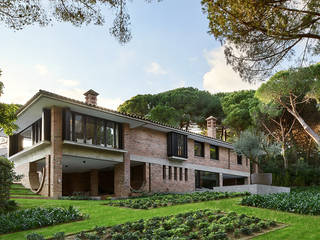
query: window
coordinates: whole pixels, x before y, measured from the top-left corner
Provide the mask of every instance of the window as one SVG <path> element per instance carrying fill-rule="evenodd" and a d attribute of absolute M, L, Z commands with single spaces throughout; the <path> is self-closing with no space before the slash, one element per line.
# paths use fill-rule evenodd
<path fill-rule="evenodd" d="M 219 150 L 218 146 L 210 145 L 210 159 L 217 160 L 219 160 Z"/>
<path fill-rule="evenodd" d="M 84 143 L 84 129 L 83 116 L 78 114 L 76 114 L 74 119 L 75 119 L 74 129 L 75 141 L 80 143 Z"/>
<path fill-rule="evenodd" d="M 167 179 L 166 178 L 166 167 L 167 166 L 163 165 L 163 180 Z"/>
<path fill-rule="evenodd" d="M 237 158 L 237 163 L 238 165 L 242 165 L 242 155 L 239 155 L 238 153 Z"/>
<path fill-rule="evenodd" d="M 64 140 L 71 140 L 76 142 L 90 144 L 107 147 L 114 148 L 123 148 L 121 143 L 122 139 L 122 127 L 120 123 L 118 123 L 102 119 L 73 112 L 67 109 L 64 113 L 64 121 L 63 132 Z"/>
<path fill-rule="evenodd" d="M 183 170 L 184 169 L 180 168 L 179 173 L 179 180 L 182 181 L 183 179 Z"/>
<path fill-rule="evenodd" d="M 95 126 L 96 122 L 94 118 L 88 117 L 86 117 L 86 143 L 89 144 L 95 144 L 95 140 L 94 142 L 95 136 Z"/>
<path fill-rule="evenodd" d="M 173 167 L 169 166 L 169 180 L 173 179 L 172 178 L 172 168 Z"/>
<path fill-rule="evenodd" d="M 174 167 L 174 180 L 177 180 L 177 167 Z"/>
<path fill-rule="evenodd" d="M 185 181 L 188 181 L 188 170 L 189 169 L 185 168 Z"/>
<path fill-rule="evenodd" d="M 204 157 L 204 143 L 195 141 L 194 144 L 194 155 L 200 157 Z"/>
<path fill-rule="evenodd" d="M 97 135 L 97 139 L 96 144 L 101 146 L 105 146 L 105 122 L 102 120 L 98 120 L 97 123 L 97 131 L 96 129 Z"/>
<path fill-rule="evenodd" d="M 31 134 L 32 141 L 32 145 L 37 143 L 41 141 L 42 135 L 42 119 L 39 120 L 32 124 L 31 129 L 32 127 L 32 136 Z"/>
<path fill-rule="evenodd" d="M 187 136 L 185 135 L 179 134 L 174 132 L 170 132 L 169 134 L 168 132 L 168 140 L 167 145 L 168 143 L 168 149 L 167 154 L 168 152 L 168 157 L 176 156 L 177 157 L 187 158 Z"/>
<path fill-rule="evenodd" d="M 22 132 L 21 132 L 20 136 L 22 141 L 22 149 L 25 149 L 32 146 L 33 145 L 32 134 L 32 126 L 29 127 Z"/>

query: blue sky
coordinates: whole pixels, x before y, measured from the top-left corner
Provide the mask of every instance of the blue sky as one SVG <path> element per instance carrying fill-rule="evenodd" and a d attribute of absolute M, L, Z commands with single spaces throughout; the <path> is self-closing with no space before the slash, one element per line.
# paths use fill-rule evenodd
<path fill-rule="evenodd" d="M 51 26 L 45 27 L 31 26 L 21 31 L 14 31 L 0 25 L 0 67 L 3 72 L 1 78 L 5 85 L 5 91 L 1 101 L 7 102 L 24 103 L 41 88 L 52 92 L 83 100 L 83 92 L 91 88 L 100 93 L 97 104 L 114 109 L 125 100 L 137 94 L 155 93 L 183 86 L 190 86 L 214 92 L 253 88 L 255 87 L 242 82 L 238 76 L 225 64 L 223 49 L 217 41 L 207 33 L 208 29 L 208 21 L 202 13 L 200 1 L 175 0 L 171 1 L 165 0 L 159 3 L 148 4 L 143 1 L 128 2 L 128 10 L 131 17 L 133 39 L 123 47 L 108 33 L 113 18 L 111 10 L 105 10 L 106 20 L 106 25 L 101 27 L 89 25 L 78 28 L 66 23 L 55 23 Z"/>

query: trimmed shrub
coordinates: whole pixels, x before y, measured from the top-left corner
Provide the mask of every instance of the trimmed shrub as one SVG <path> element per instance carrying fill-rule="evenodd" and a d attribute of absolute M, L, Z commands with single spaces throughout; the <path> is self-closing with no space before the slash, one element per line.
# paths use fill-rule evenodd
<path fill-rule="evenodd" d="M 55 225 L 61 223 L 63 223 L 80 220 L 84 219 L 85 216 L 80 213 L 79 210 L 71 206 L 68 208 L 33 208 L 15 211 L 0 215 L 0 234 L 26 230 L 33 229 L 45 226 Z"/>
<path fill-rule="evenodd" d="M 243 205 L 264 208 L 272 209 L 289 212 L 301 214 L 320 215 L 320 192 L 310 192 L 304 191 L 306 192 L 299 192 L 285 193 L 262 195 L 254 195 L 248 196 L 242 199 L 241 204 Z"/>

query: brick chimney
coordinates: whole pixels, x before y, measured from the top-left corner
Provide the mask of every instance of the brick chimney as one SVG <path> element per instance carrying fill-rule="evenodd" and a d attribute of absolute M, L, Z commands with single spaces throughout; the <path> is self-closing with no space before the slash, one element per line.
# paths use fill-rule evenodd
<path fill-rule="evenodd" d="M 85 93 L 84 92 L 85 99 L 85 103 L 87 104 L 96 106 L 97 104 L 97 97 L 99 94 L 93 90 L 91 88 L 90 90 Z"/>
<path fill-rule="evenodd" d="M 215 117 L 211 116 L 206 119 L 207 123 L 207 136 L 214 138 L 216 138 L 216 123 L 217 119 Z"/>

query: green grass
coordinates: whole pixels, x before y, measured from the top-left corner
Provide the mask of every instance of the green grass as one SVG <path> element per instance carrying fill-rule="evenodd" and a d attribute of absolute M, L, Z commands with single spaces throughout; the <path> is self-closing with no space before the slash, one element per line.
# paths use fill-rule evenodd
<path fill-rule="evenodd" d="M 47 237 L 51 237 L 56 232 L 74 233 L 92 229 L 96 226 L 109 226 L 123 223 L 127 221 L 132 221 L 149 218 L 156 216 L 172 215 L 177 213 L 206 208 L 220 209 L 224 211 L 235 211 L 238 213 L 243 213 L 265 219 L 273 220 L 287 224 L 288 227 L 256 237 L 255 239 L 288 239 L 292 240 L 297 239 L 318 239 L 320 232 L 320 217 L 293 214 L 271 210 L 239 206 L 240 198 L 229 199 L 172 206 L 147 210 L 139 210 L 123 208 L 113 207 L 105 205 L 108 201 L 91 201 L 59 200 L 37 199 L 15 199 L 21 208 L 40 207 L 50 207 L 67 206 L 72 205 L 78 207 L 82 213 L 90 214 L 90 218 L 83 221 L 64 224 L 43 228 L 36 230 L 32 230 L 14 233 L 0 236 L 0 240 L 4 240 L 25 239 L 26 234 L 33 232 L 40 233 Z"/>
<path fill-rule="evenodd" d="M 10 190 L 10 196 L 11 198 L 20 197 L 41 197 L 42 199 L 42 196 L 34 193 L 31 190 L 24 187 L 20 184 L 12 184 Z"/>

